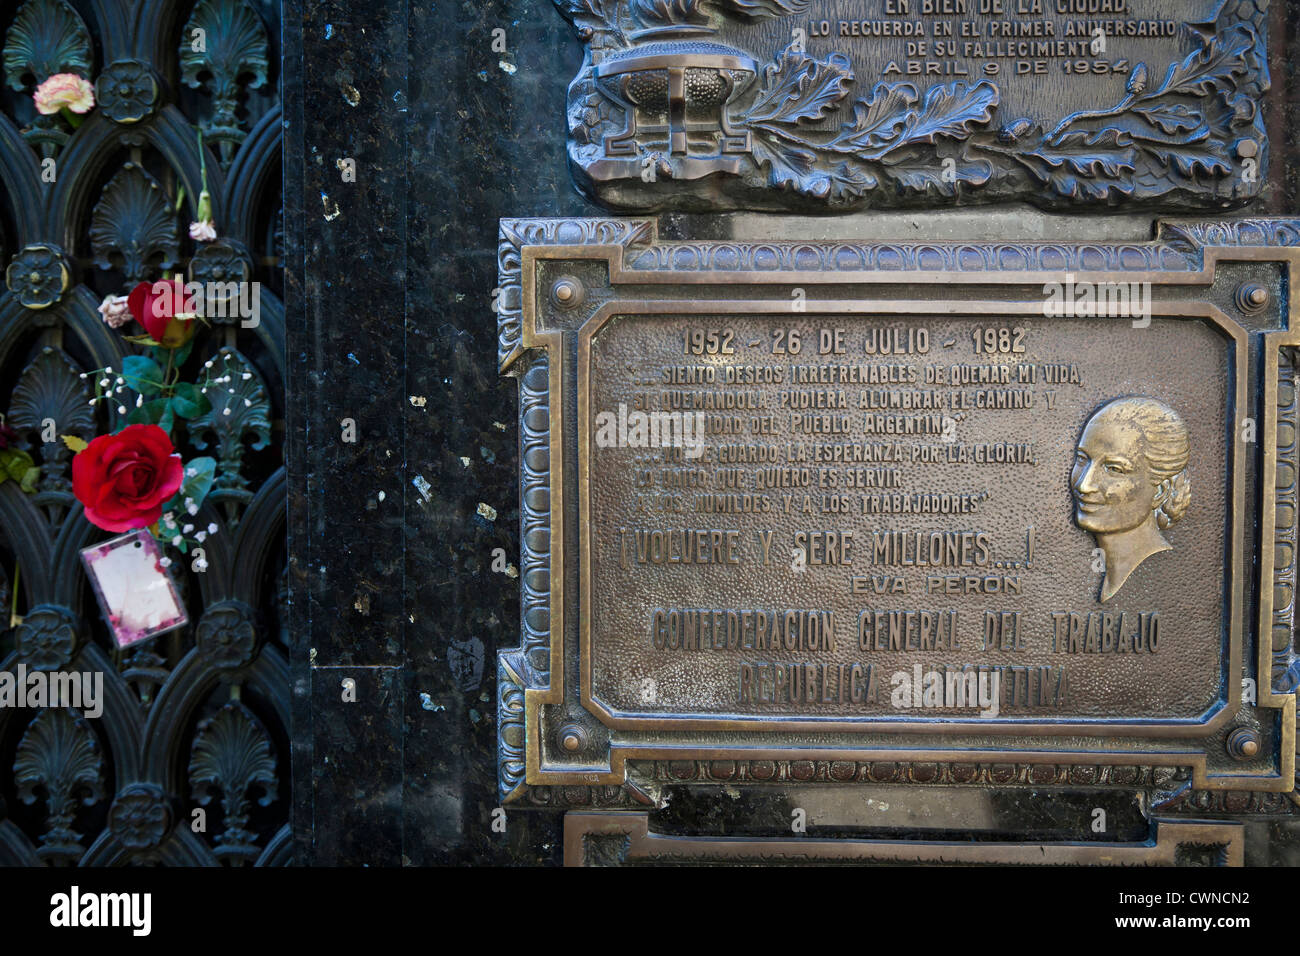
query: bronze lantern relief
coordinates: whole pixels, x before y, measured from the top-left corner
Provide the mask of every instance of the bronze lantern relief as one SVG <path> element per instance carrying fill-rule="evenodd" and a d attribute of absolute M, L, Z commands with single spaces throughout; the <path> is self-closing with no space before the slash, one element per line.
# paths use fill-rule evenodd
<path fill-rule="evenodd" d="M 621 130 L 607 134 L 603 142 L 608 157 L 628 157 L 623 175 L 637 175 L 652 162 L 653 153 L 664 153 L 671 157 L 676 178 L 696 178 L 724 170 L 736 173 L 740 165 L 728 156 L 750 152 L 749 132 L 735 127 L 728 116 L 731 103 L 753 80 L 758 68 L 755 61 L 740 51 L 718 44 L 695 41 L 678 44 L 654 44 L 606 59 L 594 68 L 598 89 L 623 110 L 627 125 Z M 611 176 L 617 167 L 609 165 Z"/>

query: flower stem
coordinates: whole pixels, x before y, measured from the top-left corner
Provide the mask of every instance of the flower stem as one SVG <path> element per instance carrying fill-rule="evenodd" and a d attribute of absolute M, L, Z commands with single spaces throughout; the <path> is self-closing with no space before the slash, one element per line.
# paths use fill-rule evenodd
<path fill-rule="evenodd" d="M 14 567 L 14 574 L 12 586 L 11 606 L 9 627 L 16 627 L 18 623 L 17 613 L 16 613 L 18 597 L 21 565 L 16 561 Z"/>

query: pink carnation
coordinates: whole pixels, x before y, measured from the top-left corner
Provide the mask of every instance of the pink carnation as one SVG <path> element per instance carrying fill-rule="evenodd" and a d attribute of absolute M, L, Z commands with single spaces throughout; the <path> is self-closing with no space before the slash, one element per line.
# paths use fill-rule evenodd
<path fill-rule="evenodd" d="M 122 327 L 131 321 L 133 317 L 128 307 L 128 296 L 114 296 L 110 295 L 105 298 L 98 308 L 106 324 L 112 328 L 117 329 Z"/>
<path fill-rule="evenodd" d="M 83 114 L 89 112 L 94 106 L 94 94 L 92 85 L 86 80 L 75 74 L 67 73 L 59 73 L 51 76 L 38 86 L 34 95 L 35 106 L 41 114 L 50 115 L 59 113 L 62 108 L 67 107 L 72 113 Z"/>
<path fill-rule="evenodd" d="M 209 220 L 191 222 L 189 229 L 189 236 L 196 241 L 209 242 L 217 239 L 217 234 L 214 221 Z"/>

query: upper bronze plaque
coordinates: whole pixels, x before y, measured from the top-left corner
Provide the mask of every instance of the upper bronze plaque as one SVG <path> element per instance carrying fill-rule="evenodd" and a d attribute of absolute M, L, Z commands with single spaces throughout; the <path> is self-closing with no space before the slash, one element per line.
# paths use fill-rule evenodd
<path fill-rule="evenodd" d="M 772 209 L 840 211 L 856 208 L 1024 200 L 1047 206 L 1107 206 L 1134 202 L 1188 208 L 1239 203 L 1258 195 L 1268 152 L 1260 104 L 1268 85 L 1264 0 L 555 0 L 587 42 L 587 56 L 568 94 L 569 160 L 580 189 L 615 209 Z"/>

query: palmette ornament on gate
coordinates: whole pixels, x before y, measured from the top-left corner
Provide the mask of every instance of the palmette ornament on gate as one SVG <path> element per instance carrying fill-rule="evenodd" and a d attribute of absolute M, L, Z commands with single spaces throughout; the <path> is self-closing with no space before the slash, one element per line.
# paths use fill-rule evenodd
<path fill-rule="evenodd" d="M 0 707 L 0 751 L 11 755 L 0 771 L 0 865 L 285 864 L 288 860 L 288 663 L 282 608 L 285 473 L 280 464 L 284 335 L 277 239 L 261 220 L 279 205 L 281 117 L 276 84 L 263 81 L 280 63 L 270 29 L 279 9 L 254 0 L 216 0 L 151 8 L 114 0 L 90 8 L 63 0 L 25 0 L 0 15 L 4 81 L 13 93 L 0 108 L 0 198 L 7 210 L 0 311 L 0 366 L 12 371 L 0 408 L 0 485 L 0 648 L 0 673 L 65 671 L 103 677 L 102 714 L 69 708 Z M 77 449 L 145 421 L 170 433 L 173 450 L 210 494 L 183 494 L 155 526 L 167 543 L 150 577 L 173 580 L 190 624 L 119 649 L 111 620 L 103 621 L 78 553 L 114 537 L 93 524 L 72 480 Z M 175 349 L 152 347 L 125 293 L 185 274 L 204 285 L 205 303 L 257 283 L 260 323 L 167 321 L 154 327 Z M 107 502 L 92 484 L 81 489 L 94 515 L 109 523 L 154 517 Z M 73 116 L 40 112 L 41 99 L 76 93 Z M 143 462 L 123 491 L 148 492 Z M 185 231 L 193 222 L 208 224 L 198 240 Z M 245 710 L 215 720 L 236 699 Z"/>

